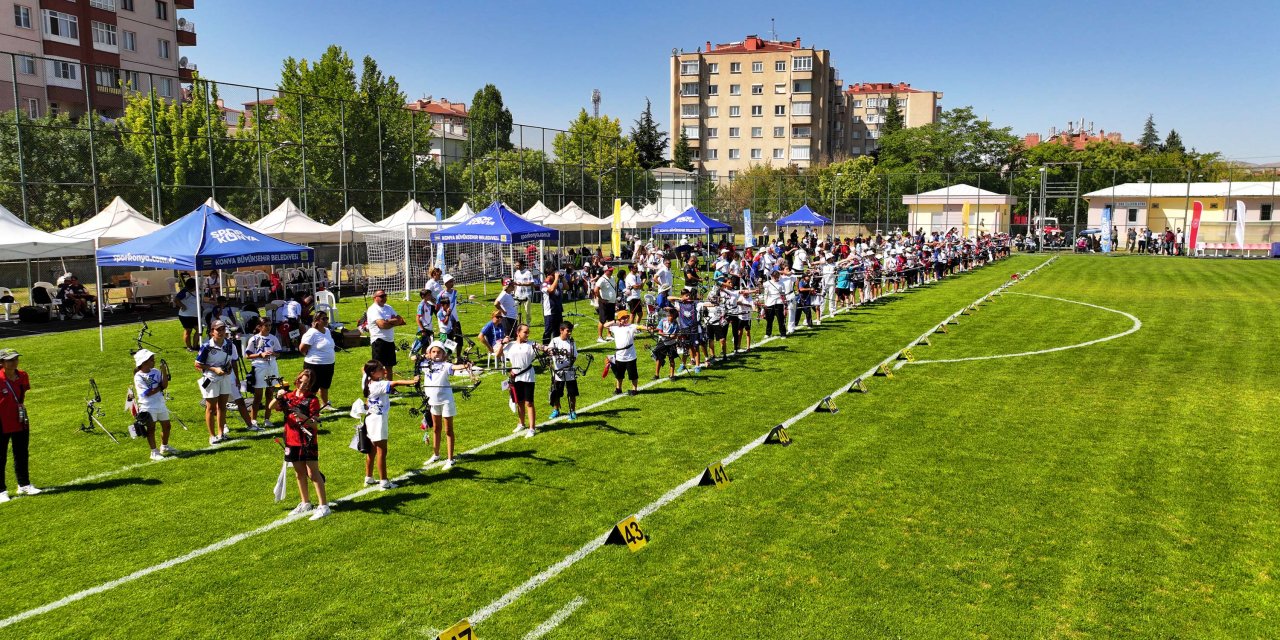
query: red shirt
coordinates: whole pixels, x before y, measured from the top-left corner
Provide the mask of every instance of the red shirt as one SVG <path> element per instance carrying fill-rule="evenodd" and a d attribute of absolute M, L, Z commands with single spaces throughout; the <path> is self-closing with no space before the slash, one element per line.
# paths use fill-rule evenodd
<path fill-rule="evenodd" d="M 284 400 L 285 410 L 285 445 L 291 447 L 304 447 L 304 436 L 300 428 L 304 422 L 293 413 L 292 408 L 296 405 L 301 405 L 307 414 L 314 418 L 320 415 L 320 402 L 315 396 L 304 396 L 298 391 L 293 391 L 285 396 Z M 307 429 L 314 435 L 317 431 L 313 425 Z"/>
<path fill-rule="evenodd" d="M 16 379 L 10 380 L 6 379 L 4 369 L 0 367 L 0 432 L 8 434 L 21 432 L 29 428 L 18 420 L 18 405 L 24 403 L 26 391 L 30 389 L 30 385 L 27 373 L 21 370 L 17 371 Z"/>

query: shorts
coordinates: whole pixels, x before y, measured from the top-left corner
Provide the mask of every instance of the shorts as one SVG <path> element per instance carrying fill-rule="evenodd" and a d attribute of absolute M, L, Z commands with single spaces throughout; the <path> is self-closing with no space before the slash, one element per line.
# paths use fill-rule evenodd
<path fill-rule="evenodd" d="M 579 395 L 577 383 L 576 379 L 561 381 L 552 379 L 549 400 L 552 405 L 557 404 L 567 391 L 568 398 L 571 400 L 576 399 Z"/>
<path fill-rule="evenodd" d="M 655 361 L 660 364 L 669 360 L 673 365 L 677 355 L 675 344 L 659 344 L 654 349 L 652 354 Z"/>
<path fill-rule="evenodd" d="M 638 380 L 637 360 L 631 360 L 629 361 L 616 361 L 611 365 L 615 378 L 620 382 L 624 379 L 624 375 L 634 382 Z"/>
<path fill-rule="evenodd" d="M 198 385 L 200 389 L 201 397 L 205 399 L 213 399 L 224 395 L 229 396 L 234 392 L 238 393 L 234 377 L 230 375 L 207 377 L 202 376 L 198 381 Z"/>
<path fill-rule="evenodd" d="M 847 288 L 836 288 L 835 290 L 838 297 L 844 298 L 849 296 L 851 290 Z"/>
<path fill-rule="evenodd" d="M 183 329 L 194 329 L 198 328 L 198 319 L 194 316 L 187 316 L 179 315 L 178 318 Z"/>
<path fill-rule="evenodd" d="M 284 450 L 284 462 L 301 462 L 318 461 L 318 442 L 314 441 L 311 444 L 302 446 L 286 446 Z"/>
<path fill-rule="evenodd" d="M 329 389 L 332 383 L 335 365 L 332 363 L 327 364 L 305 363 L 303 368 L 312 372 L 313 391 Z"/>
<path fill-rule="evenodd" d="M 254 365 L 252 370 L 254 380 L 253 389 L 264 389 L 269 387 L 268 377 L 279 377 L 279 372 L 278 363 L 273 361 L 268 364 L 260 365 Z"/>
<path fill-rule="evenodd" d="M 371 358 L 379 362 L 389 369 L 394 368 L 397 363 L 397 350 L 394 342 L 378 339 L 371 342 Z"/>
<path fill-rule="evenodd" d="M 524 402 L 532 403 L 534 400 L 534 387 L 535 383 L 531 382 L 527 382 L 513 381 L 510 386 L 515 390 L 513 394 L 517 403 Z"/>
<path fill-rule="evenodd" d="M 640 315 L 643 304 L 641 299 L 637 298 L 635 299 L 627 300 L 627 307 L 633 317 L 633 322 Z"/>
<path fill-rule="evenodd" d="M 433 416 L 440 416 L 444 418 L 453 418 L 456 414 L 456 402 L 452 398 L 448 402 L 439 404 L 429 404 L 430 414 Z"/>
<path fill-rule="evenodd" d="M 389 429 L 389 415 L 382 415 L 370 414 L 365 417 L 364 423 L 369 440 L 373 442 L 380 442 L 388 439 Z"/>
<path fill-rule="evenodd" d="M 146 412 L 151 416 L 152 420 L 158 423 L 171 420 L 170 413 L 166 405 L 158 408 L 146 408 L 139 405 L 139 414 Z"/>
<path fill-rule="evenodd" d="M 709 341 L 725 340 L 728 334 L 728 324 L 720 325 L 712 324 L 707 327 L 709 335 Z"/>
<path fill-rule="evenodd" d="M 610 302 L 600 301 L 597 309 L 598 313 L 599 322 L 603 324 L 615 320 L 616 306 L 615 302 Z"/>

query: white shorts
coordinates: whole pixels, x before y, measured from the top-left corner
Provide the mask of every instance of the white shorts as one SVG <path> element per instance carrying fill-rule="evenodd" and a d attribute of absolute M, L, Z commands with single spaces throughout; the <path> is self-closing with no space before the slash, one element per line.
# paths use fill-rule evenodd
<path fill-rule="evenodd" d="M 201 377 L 197 383 L 200 389 L 201 397 L 205 399 L 213 399 L 223 395 L 239 394 L 235 381 L 234 376 L 226 375 L 225 376 Z"/>
<path fill-rule="evenodd" d="M 388 440 L 389 430 L 389 415 L 379 415 L 371 414 L 366 416 L 364 424 L 366 428 L 368 438 L 373 442 L 379 442 Z"/>
<path fill-rule="evenodd" d="M 456 414 L 456 404 L 454 400 L 450 399 L 448 402 L 440 404 L 430 404 L 430 413 L 434 416 L 440 416 L 446 418 L 453 418 Z"/>
<path fill-rule="evenodd" d="M 166 406 L 162 406 L 154 408 L 148 408 L 139 406 L 139 413 L 144 412 L 148 413 L 155 422 L 170 421 L 170 413 Z"/>
<path fill-rule="evenodd" d="M 260 365 L 254 364 L 253 369 L 255 379 L 253 389 L 264 389 L 269 387 L 268 377 L 279 376 L 279 372 L 278 363 L 273 360 L 269 363 Z"/>

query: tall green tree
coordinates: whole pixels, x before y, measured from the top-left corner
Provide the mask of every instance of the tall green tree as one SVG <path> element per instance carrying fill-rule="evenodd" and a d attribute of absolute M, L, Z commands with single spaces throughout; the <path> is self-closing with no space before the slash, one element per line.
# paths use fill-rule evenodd
<path fill-rule="evenodd" d="M 513 129 L 513 119 L 511 113 L 504 105 L 501 93 L 494 84 L 487 84 L 474 94 L 468 116 L 469 122 L 468 126 L 474 157 L 483 156 L 494 150 L 504 150 L 513 148 L 510 140 Z"/>
<path fill-rule="evenodd" d="M 878 163 L 888 171 L 911 171 L 941 173 L 1000 171 L 1013 163 L 1020 149 L 1020 142 L 1009 127 L 996 127 L 989 121 L 977 117 L 971 107 L 962 107 L 943 112 L 935 122 L 918 127 L 907 128 L 881 135 Z"/>
<path fill-rule="evenodd" d="M 626 174 L 627 169 L 642 169 L 635 142 L 625 137 L 618 119 L 605 116 L 591 117 L 584 108 L 570 124 L 567 131 L 559 133 L 553 139 L 553 147 L 557 160 L 569 170 L 577 168 L 583 179 L 580 191 L 585 194 L 598 194 L 598 198 L 579 203 L 589 210 L 604 207 L 604 197 L 616 194 L 623 196 L 630 195 L 620 188 L 619 176 Z"/>
<path fill-rule="evenodd" d="M 692 156 L 687 135 L 682 129 L 673 149 L 673 155 L 671 163 L 673 167 L 686 171 L 693 171 Z"/>
<path fill-rule="evenodd" d="M 1176 129 L 1170 129 L 1162 147 L 1165 152 L 1169 152 L 1181 154 L 1185 152 L 1185 148 L 1181 138 Z"/>
<path fill-rule="evenodd" d="M 1153 114 L 1149 114 L 1146 120 L 1143 128 L 1143 132 L 1139 140 L 1139 145 L 1143 151 L 1158 151 L 1160 142 L 1154 120 Z"/>
<path fill-rule="evenodd" d="M 889 100 L 889 104 L 888 109 L 885 115 L 885 119 L 880 128 L 881 135 L 885 135 L 897 132 L 905 128 L 905 120 L 898 103 L 898 99 L 895 92 Z"/>
<path fill-rule="evenodd" d="M 663 166 L 667 163 L 664 157 L 668 144 L 668 136 L 659 129 L 652 115 L 650 99 L 646 98 L 646 107 L 635 123 L 630 134 L 631 140 L 635 143 L 639 157 L 640 166 L 645 169 L 651 169 Z"/>

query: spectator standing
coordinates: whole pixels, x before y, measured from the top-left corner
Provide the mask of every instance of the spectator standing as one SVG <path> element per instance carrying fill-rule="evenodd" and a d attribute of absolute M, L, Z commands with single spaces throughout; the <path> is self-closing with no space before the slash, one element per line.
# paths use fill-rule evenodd
<path fill-rule="evenodd" d="M 392 377 L 397 360 L 395 340 L 395 327 L 404 325 L 405 321 L 387 302 L 387 295 L 385 290 L 377 290 L 374 294 L 374 301 L 365 314 L 371 343 L 371 358 L 380 362 L 387 368 L 388 377 Z"/>

